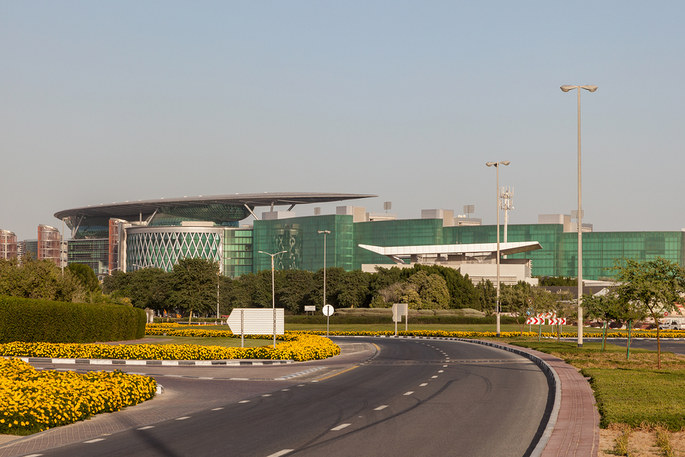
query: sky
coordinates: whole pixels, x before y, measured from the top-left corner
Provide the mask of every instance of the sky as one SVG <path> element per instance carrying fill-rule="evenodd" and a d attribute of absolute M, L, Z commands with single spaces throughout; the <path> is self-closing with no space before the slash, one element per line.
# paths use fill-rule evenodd
<path fill-rule="evenodd" d="M 19 239 L 36 238 L 37 224 L 62 225 L 52 214 L 61 210 L 104 203 L 189 196 L 265 192 L 333 192 L 375 194 L 377 198 L 339 203 L 365 206 L 370 212 L 383 212 L 383 202 L 392 201 L 392 212 L 401 218 L 419 218 L 422 209 L 440 208 L 462 213 L 464 205 L 475 205 L 475 216 L 492 225 L 496 220 L 496 172 L 486 161 L 512 161 L 500 170 L 499 183 L 514 189 L 510 224 L 536 223 L 539 214 L 569 214 L 577 208 L 577 93 L 562 93 L 560 85 L 598 85 L 598 91 L 581 93 L 583 219 L 598 231 L 678 231 L 685 227 L 683 172 L 685 168 L 685 27 L 685 2 L 673 1 L 389 1 L 176 1 L 170 0 L 32 1 L 0 0 L 0 228 L 15 232 Z M 295 207 L 297 215 L 313 215 L 313 205 Z M 323 206 L 323 213 L 333 212 L 335 204 Z"/>

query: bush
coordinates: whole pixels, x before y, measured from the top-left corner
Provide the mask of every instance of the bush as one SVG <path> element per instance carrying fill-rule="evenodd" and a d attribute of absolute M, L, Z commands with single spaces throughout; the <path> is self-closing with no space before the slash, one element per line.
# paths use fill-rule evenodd
<path fill-rule="evenodd" d="M 106 305 L 60 302 L 47 300 L 0 296 L 0 342 L 22 341 L 29 342 L 100 342 L 136 339 L 144 337 L 146 316 L 143 310 L 128 306 L 105 304 Z"/>

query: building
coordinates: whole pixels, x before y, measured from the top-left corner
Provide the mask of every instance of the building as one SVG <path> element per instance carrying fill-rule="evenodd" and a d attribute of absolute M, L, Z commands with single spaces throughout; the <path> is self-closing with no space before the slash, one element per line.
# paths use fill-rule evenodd
<path fill-rule="evenodd" d="M 6 230 L 0 229 L 0 259 L 8 260 L 13 259 L 18 257 L 18 246 L 16 234 L 10 231 Z"/>
<path fill-rule="evenodd" d="M 58 229 L 54 227 L 42 224 L 38 226 L 37 235 L 37 260 L 47 260 L 53 262 L 58 266 L 62 267 L 62 237 Z"/>
<path fill-rule="evenodd" d="M 420 219 L 398 219 L 390 213 L 371 213 L 358 206 L 339 206 L 334 214 L 321 214 L 317 207 L 310 216 L 296 216 L 294 206 L 367 198 L 374 195 L 306 193 L 265 193 L 143 201 L 94 206 L 61 211 L 54 215 L 65 222 L 73 232 L 68 247 L 70 263 L 88 263 L 100 276 L 117 270 L 130 271 L 146 267 L 158 267 L 169 271 L 180 258 L 199 257 L 219 262 L 221 274 L 234 277 L 271 268 L 271 257 L 258 252 L 286 252 L 274 259 L 276 269 L 299 269 L 315 271 L 323 267 L 323 231 L 331 231 L 326 236 L 326 266 L 348 270 L 372 269 L 378 266 L 409 265 L 413 262 L 442 264 L 460 269 L 474 279 L 494 279 L 496 226 L 481 225 L 479 220 L 438 209 L 422 210 Z M 507 236 L 502 244 L 501 278 L 504 283 L 540 276 L 577 276 L 577 233 L 569 215 L 541 215 L 536 224 L 509 224 L 506 228 Z M 615 262 L 625 258 L 643 261 L 659 257 L 683 265 L 685 257 L 685 231 L 647 232 L 595 232 L 591 224 L 583 224 L 583 268 L 585 281 L 611 278 Z M 265 209 L 259 217 L 254 211 L 261 207 Z M 483 245 L 474 251 L 472 245 Z"/>

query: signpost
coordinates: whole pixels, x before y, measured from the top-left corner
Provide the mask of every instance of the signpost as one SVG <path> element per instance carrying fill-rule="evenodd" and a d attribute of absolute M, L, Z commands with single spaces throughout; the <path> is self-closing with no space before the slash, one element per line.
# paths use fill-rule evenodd
<path fill-rule="evenodd" d="M 398 336 L 397 323 L 402 321 L 402 316 L 406 317 L 405 318 L 405 332 L 408 331 L 408 304 L 404 303 L 396 303 L 392 305 L 393 320 L 395 327 L 395 336 Z"/>
<path fill-rule="evenodd" d="M 323 307 L 322 311 L 323 313 L 327 318 L 327 332 L 326 336 L 329 337 L 329 320 L 330 316 L 334 314 L 334 308 L 331 304 L 327 304 Z"/>
<path fill-rule="evenodd" d="M 274 310 L 266 308 L 234 308 L 228 318 L 227 323 L 233 333 L 241 335 L 241 347 L 244 347 L 244 335 L 269 334 L 273 332 L 280 335 L 284 334 L 284 312 L 283 308 L 277 308 Z"/>

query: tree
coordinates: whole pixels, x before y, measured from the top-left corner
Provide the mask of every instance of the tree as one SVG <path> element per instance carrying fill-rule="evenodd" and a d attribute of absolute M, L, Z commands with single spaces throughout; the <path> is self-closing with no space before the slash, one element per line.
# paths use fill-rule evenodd
<path fill-rule="evenodd" d="M 618 285 L 616 289 L 619 298 L 623 301 L 632 303 L 640 310 L 652 318 L 657 326 L 657 368 L 660 368 L 661 351 L 660 340 L 659 318 L 665 312 L 673 311 L 676 303 L 685 291 L 685 272 L 679 265 L 659 257 L 654 260 L 643 262 L 626 259 L 624 265 L 616 265 Z"/>
<path fill-rule="evenodd" d="M 505 310 L 515 315 L 517 324 L 521 324 L 521 334 L 523 334 L 526 319 L 531 309 L 532 296 L 531 285 L 520 280 L 516 285 L 510 285 L 502 284 L 500 288 L 500 303 Z"/>
<path fill-rule="evenodd" d="M 10 261 L 0 260 L 0 294 L 22 297 L 72 302 L 84 302 L 86 297 L 86 291 L 81 283 L 68 269 L 63 272 L 53 262 L 46 260 L 34 260 L 29 258 L 24 260 L 21 265 L 14 259 Z"/>
<path fill-rule="evenodd" d="M 100 283 L 95 273 L 88 265 L 73 263 L 68 265 L 67 269 L 71 272 L 74 277 L 80 281 L 85 290 L 92 292 L 96 292 L 101 291 Z"/>
<path fill-rule="evenodd" d="M 478 310 L 482 311 L 489 315 L 493 314 L 495 312 L 496 302 L 496 289 L 490 280 L 482 280 L 475 286 L 475 299 L 474 304 L 476 304 Z"/>
<path fill-rule="evenodd" d="M 420 300 L 419 308 L 426 309 L 445 309 L 449 308 L 449 291 L 446 283 L 442 276 L 438 274 L 428 274 L 424 271 L 419 271 L 408 279 L 408 283 L 414 286 Z"/>
<path fill-rule="evenodd" d="M 170 290 L 169 301 L 171 305 L 189 312 L 189 323 L 193 313 L 206 314 L 216 309 L 217 299 L 216 295 L 219 267 L 217 263 L 208 260 L 196 258 L 180 259 L 175 265 L 170 276 Z"/>

